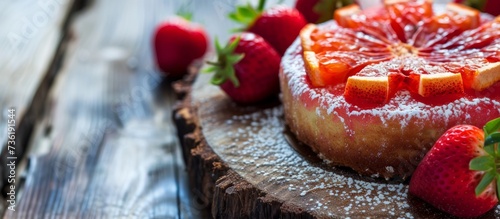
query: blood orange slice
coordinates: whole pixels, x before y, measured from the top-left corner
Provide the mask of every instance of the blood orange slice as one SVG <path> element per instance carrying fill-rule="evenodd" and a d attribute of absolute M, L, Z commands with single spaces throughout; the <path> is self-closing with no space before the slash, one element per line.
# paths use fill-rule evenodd
<path fill-rule="evenodd" d="M 355 4 L 337 10 L 334 16 L 336 22 L 321 26 L 307 25 L 300 34 L 307 74 L 313 86 L 321 87 L 345 84 L 344 96 L 349 100 L 377 103 L 387 102 L 397 92 L 403 89 L 427 99 L 447 95 L 463 95 L 468 90 L 481 91 L 500 81 L 500 17 L 490 20 L 486 19 L 482 20 L 477 10 L 453 3 L 448 4 L 445 12 L 441 14 L 434 14 L 431 0 L 385 0 L 385 7 L 363 11 Z"/>

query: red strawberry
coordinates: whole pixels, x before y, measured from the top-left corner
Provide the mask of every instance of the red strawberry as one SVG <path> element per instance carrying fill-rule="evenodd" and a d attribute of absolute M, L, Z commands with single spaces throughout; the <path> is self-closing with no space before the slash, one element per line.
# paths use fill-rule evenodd
<path fill-rule="evenodd" d="M 498 142 L 500 142 L 500 117 L 486 124 L 483 130 L 471 125 L 459 125 L 451 128 L 442 135 L 424 158 L 415 171 L 411 179 L 409 187 L 409 192 L 431 204 L 437 208 L 456 216 L 463 217 L 476 217 L 485 213 L 497 205 L 498 200 L 497 193 L 500 182 L 499 175 L 497 170 L 500 159 L 500 151 L 498 148 Z"/>
<path fill-rule="evenodd" d="M 280 5 L 274 7 L 267 10 L 263 10 L 265 2 L 265 0 L 260 0 L 258 8 L 255 8 L 250 5 L 237 7 L 237 11 L 229 15 L 230 18 L 245 25 L 244 30 L 257 34 L 264 38 L 269 44 L 273 46 L 280 55 L 284 54 L 286 50 L 296 38 L 301 30 L 306 24 L 304 17 L 295 9 Z"/>
<path fill-rule="evenodd" d="M 500 15 L 500 1 L 496 0 L 488 0 L 486 3 L 486 4 L 483 11 L 492 15 L 496 16 Z"/>
<path fill-rule="evenodd" d="M 207 49 L 207 35 L 202 27 L 190 22 L 184 18 L 176 17 L 162 23 L 157 26 L 154 36 L 154 48 L 158 67 L 166 74 L 172 77 L 177 78 L 183 75 L 187 72 L 187 67 L 191 64 L 193 60 L 197 59 L 203 56 Z"/>
<path fill-rule="evenodd" d="M 227 47 L 222 48 L 216 39 L 215 45 L 218 55 L 218 59 L 215 63 L 208 62 L 213 65 L 204 70 L 207 72 L 216 72 L 212 79 L 212 83 L 220 86 L 224 92 L 236 102 L 242 104 L 249 104 L 261 101 L 279 92 L 279 81 L 278 77 L 280 62 L 280 57 L 272 47 L 261 37 L 252 33 L 242 33 L 238 36 L 233 36 L 230 41 Z"/>
<path fill-rule="evenodd" d="M 500 1 L 496 0 L 454 0 L 454 2 L 458 3 L 462 3 L 477 9 L 495 16 L 500 15 Z"/>
<path fill-rule="evenodd" d="M 295 7 L 304 17 L 309 23 L 319 23 L 324 22 L 333 18 L 333 14 L 336 9 L 353 3 L 353 0 L 297 0 L 295 6 Z"/>

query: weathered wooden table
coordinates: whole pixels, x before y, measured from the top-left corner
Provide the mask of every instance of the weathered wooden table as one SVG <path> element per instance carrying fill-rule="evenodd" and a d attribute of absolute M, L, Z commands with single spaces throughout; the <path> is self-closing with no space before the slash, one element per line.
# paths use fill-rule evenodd
<path fill-rule="evenodd" d="M 235 27 L 225 16 L 234 6 L 234 0 L 203 1 L 199 0 L 178 1 L 174 0 L 103 0 L 99 1 L 77 0 L 19 0 L 15 1 L 0 1 L 0 104 L 1 182 L 3 190 L 0 211 L 4 218 L 206 218 L 207 200 L 200 196 L 201 192 L 197 191 L 189 186 L 175 130 L 171 120 L 171 112 L 175 99 L 170 83 L 157 72 L 153 60 L 151 41 L 154 28 L 161 20 L 171 15 L 182 5 L 194 11 L 194 20 L 203 24 L 213 38 L 216 33 L 222 41 L 228 38 L 228 30 Z M 15 137 L 15 142 L 8 142 Z"/>

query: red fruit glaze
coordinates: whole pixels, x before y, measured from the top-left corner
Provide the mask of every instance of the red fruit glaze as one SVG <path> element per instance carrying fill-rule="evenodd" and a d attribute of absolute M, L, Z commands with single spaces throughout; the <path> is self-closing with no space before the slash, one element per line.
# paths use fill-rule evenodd
<path fill-rule="evenodd" d="M 207 36 L 204 30 L 201 26 L 191 23 L 185 19 L 176 17 L 158 25 L 154 35 L 154 47 L 156 62 L 159 68 L 166 74 L 173 77 L 179 77 L 186 73 L 187 68 L 192 62 L 194 60 L 203 56 L 207 49 Z"/>
<path fill-rule="evenodd" d="M 278 77 L 280 61 L 281 57 L 276 52 L 262 37 L 252 33 L 242 33 L 240 36 L 240 41 L 234 52 L 237 54 L 245 54 L 243 59 L 234 65 L 236 76 L 240 83 L 240 87 L 235 87 L 231 81 L 229 80 L 222 84 L 221 87 L 235 102 L 242 104 L 248 104 L 258 102 L 278 93 L 279 91 L 279 82 Z M 233 36 L 230 41 L 234 41 L 235 37 Z"/>
<path fill-rule="evenodd" d="M 263 12 L 248 29 L 248 31 L 259 35 L 275 48 L 279 55 L 283 55 L 286 50 L 292 43 L 298 35 L 300 31 L 306 24 L 304 17 L 295 9 L 284 6 L 278 5 Z"/>
<path fill-rule="evenodd" d="M 472 159 L 476 157 L 486 155 L 486 153 L 483 149 L 484 139 L 484 134 L 482 130 L 474 126 L 466 125 L 459 125 L 453 127 L 444 133 L 438 140 L 433 147 L 426 155 L 415 171 L 410 182 L 409 191 L 412 194 L 424 200 L 439 209 L 459 217 L 473 217 L 480 216 L 494 207 L 498 202 L 493 184 L 490 185 L 480 196 L 476 197 L 474 189 L 478 185 L 483 173 L 479 171 L 473 171 L 469 169 L 469 164 Z"/>
<path fill-rule="evenodd" d="M 440 97 L 432 98 L 421 98 L 405 90 L 399 90 L 385 105 L 368 105 L 364 103 L 353 103 L 346 101 L 344 95 L 345 85 L 321 87 L 314 87 L 310 82 L 304 67 L 304 62 L 302 56 L 302 48 L 298 39 L 291 47 L 282 59 L 282 72 L 295 98 L 310 110 L 323 110 L 346 121 L 345 130 L 353 137 L 363 138 L 363 133 L 354 133 L 350 131 L 356 128 L 351 126 L 349 121 L 369 121 L 371 125 L 386 127 L 388 124 L 400 122 L 402 125 L 401 129 L 407 131 L 411 128 L 412 132 L 427 131 L 432 120 L 432 127 L 440 127 L 441 133 L 455 125 L 462 124 L 469 124 L 481 127 L 487 122 L 500 116 L 500 82 L 481 92 L 466 92 L 462 97 L 448 99 Z"/>

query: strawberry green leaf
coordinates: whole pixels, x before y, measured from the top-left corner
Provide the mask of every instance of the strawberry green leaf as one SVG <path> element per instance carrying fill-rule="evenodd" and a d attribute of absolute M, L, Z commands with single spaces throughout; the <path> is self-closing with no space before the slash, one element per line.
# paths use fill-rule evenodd
<path fill-rule="evenodd" d="M 247 7 L 238 7 L 237 9 L 237 13 L 244 17 L 250 17 L 255 16 L 258 12 L 249 5 L 245 6 Z"/>
<path fill-rule="evenodd" d="M 235 87 L 239 87 L 240 84 L 239 81 L 236 76 L 235 71 L 233 67 L 229 67 L 231 68 L 228 68 L 229 73 L 230 72 L 228 77 L 231 82 L 232 82 Z"/>
<path fill-rule="evenodd" d="M 227 48 L 227 51 L 225 52 L 229 52 L 231 53 L 235 50 L 239 43 L 240 39 L 239 37 L 236 39 L 231 43 L 230 44 Z"/>
<path fill-rule="evenodd" d="M 495 161 L 493 157 L 491 156 L 480 156 L 482 157 L 477 157 L 471 160 L 469 164 L 469 168 L 472 170 L 483 171 L 487 171 L 493 169 L 495 166 Z"/>
<path fill-rule="evenodd" d="M 488 185 L 490 185 L 495 178 L 497 174 L 495 169 L 492 170 L 487 172 L 486 173 L 482 179 L 475 189 L 475 192 L 476 196 L 477 196 L 481 195 Z"/>
<path fill-rule="evenodd" d="M 202 71 L 207 72 L 215 72 L 210 82 L 215 85 L 220 85 L 224 83 L 228 80 L 232 82 L 235 87 L 239 87 L 240 84 L 237 77 L 234 69 L 234 65 L 239 62 L 244 58 L 244 54 L 235 54 L 234 52 L 238 45 L 241 37 L 237 37 L 230 43 L 224 47 L 221 46 L 217 38 L 215 40 L 215 46 L 217 53 L 217 60 L 214 62 L 206 62 L 209 66 Z"/>
<path fill-rule="evenodd" d="M 250 5 L 245 5 L 247 6 L 239 6 L 237 7 L 235 12 L 229 14 L 229 18 L 232 20 L 245 25 L 250 25 L 259 14 L 259 12 L 254 8 Z"/>
<path fill-rule="evenodd" d="M 483 128 L 485 135 L 489 135 L 495 132 L 496 132 L 500 131 L 500 118 L 498 118 L 493 120 L 492 120 L 487 123 L 486 124 Z"/>
<path fill-rule="evenodd" d="M 216 52 L 217 54 L 221 54 L 223 51 L 223 47 L 221 46 L 217 37 L 215 37 L 215 46 Z"/>
<path fill-rule="evenodd" d="M 211 83 L 215 85 L 219 85 L 225 82 L 226 79 L 221 75 L 218 75 L 216 74 L 212 77 L 211 82 Z"/>
<path fill-rule="evenodd" d="M 209 66 L 207 67 L 203 69 L 202 68 L 202 73 L 210 73 L 216 70 L 218 68 L 215 66 Z M 209 63 L 211 64 L 211 62 L 206 62 Z"/>
<path fill-rule="evenodd" d="M 249 4 L 242 6 L 237 6 L 235 11 L 231 13 L 228 14 L 228 17 L 232 20 L 236 22 L 244 25 L 244 27 L 236 29 L 240 31 L 248 29 L 249 26 L 252 25 L 255 20 L 259 17 L 262 12 L 264 8 L 265 2 L 265 0 L 259 0 L 259 4 L 256 8 Z"/>
<path fill-rule="evenodd" d="M 500 132 L 495 132 L 497 133 L 494 133 L 487 135 L 485 139 L 485 143 L 483 144 L 488 145 L 492 145 L 496 143 L 499 143 L 500 141 Z"/>
<path fill-rule="evenodd" d="M 234 21 L 239 22 L 240 18 L 239 20 L 239 15 L 236 13 L 229 13 L 228 15 L 229 19 Z"/>
<path fill-rule="evenodd" d="M 484 149 L 489 155 L 494 156 L 495 156 L 495 147 L 494 149 L 493 145 L 486 145 L 485 144 Z"/>
<path fill-rule="evenodd" d="M 228 62 L 234 63 L 238 63 L 240 61 L 244 58 L 244 54 L 237 54 L 233 56 L 231 56 L 227 58 Z"/>

